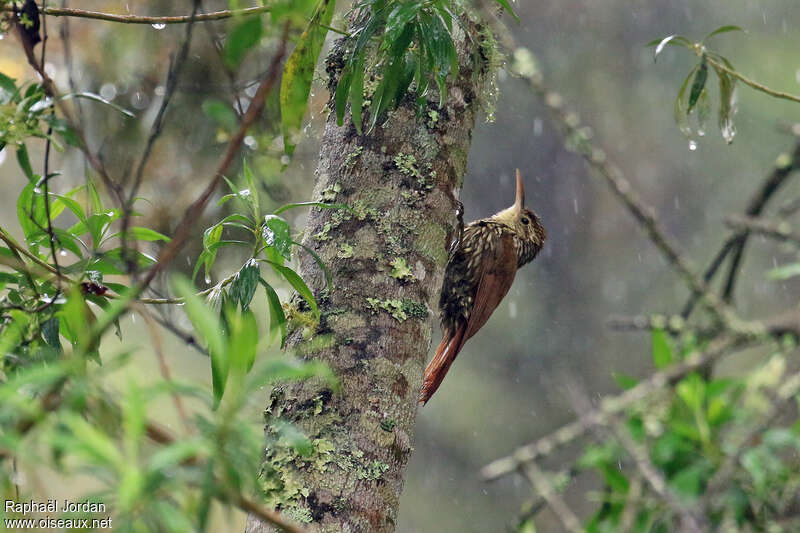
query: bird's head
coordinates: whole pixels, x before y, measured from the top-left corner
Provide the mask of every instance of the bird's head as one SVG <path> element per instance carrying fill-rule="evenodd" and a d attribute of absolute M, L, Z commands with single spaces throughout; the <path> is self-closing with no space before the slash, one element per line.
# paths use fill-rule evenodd
<path fill-rule="evenodd" d="M 513 229 L 521 239 L 532 241 L 540 247 L 545 239 L 546 234 L 539 218 L 535 213 L 525 207 L 525 196 L 524 187 L 519 169 L 516 170 L 516 199 L 514 204 L 510 207 L 494 215 L 492 219 L 505 224 Z"/>

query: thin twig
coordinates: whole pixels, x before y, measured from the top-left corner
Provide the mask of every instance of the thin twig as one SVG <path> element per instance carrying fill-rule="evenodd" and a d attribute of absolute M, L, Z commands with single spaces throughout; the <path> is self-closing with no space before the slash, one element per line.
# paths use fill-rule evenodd
<path fill-rule="evenodd" d="M 744 230 L 783 241 L 788 241 L 796 244 L 800 244 L 800 233 L 793 232 L 790 224 L 785 221 L 775 222 L 753 217 L 731 216 L 726 219 L 726 224 L 733 229 L 740 230 Z"/>
<path fill-rule="evenodd" d="M 530 482 L 535 489 L 545 500 L 551 509 L 561 521 L 567 531 L 574 533 L 586 533 L 578 518 L 556 491 L 545 474 L 538 466 L 534 460 L 521 466 L 521 471 Z"/>
<path fill-rule="evenodd" d="M 729 75 L 739 80 L 754 89 L 779 99 L 783 99 L 795 102 L 800 103 L 800 97 L 784 92 L 774 90 L 760 83 L 748 78 L 736 71 L 729 68 L 723 63 L 718 61 L 711 56 L 705 55 L 706 61 L 717 69 L 725 72 Z"/>
<path fill-rule="evenodd" d="M 48 126 L 46 137 L 44 158 L 43 163 L 43 187 L 45 211 L 47 222 L 47 230 L 49 246 L 56 275 L 56 288 L 60 292 L 61 271 L 56 250 L 56 238 L 53 227 L 51 211 L 49 185 L 50 179 L 50 174 L 49 170 L 52 139 L 51 138 L 53 131 L 52 126 Z M 43 16 L 41 22 L 43 34 L 42 41 L 42 47 L 40 59 L 40 64 L 45 65 L 48 36 L 47 25 L 47 17 Z M 53 107 L 49 113 L 52 119 L 55 117 L 55 110 Z M 53 302 L 60 295 L 56 294 L 53 298 Z"/>
<path fill-rule="evenodd" d="M 779 157 L 775 166 L 749 201 L 745 211 L 745 216 L 754 217 L 760 216 L 767 204 L 777 191 L 784 185 L 795 170 L 800 169 L 800 141 L 798 141 L 791 154 L 786 154 Z M 732 299 L 737 273 L 742 259 L 745 246 L 749 235 L 749 231 L 740 231 L 727 239 L 704 273 L 703 278 L 706 283 L 710 282 L 728 255 L 733 254 L 723 292 L 723 299 L 728 302 Z M 692 295 L 688 301 L 681 314 L 685 319 L 690 315 L 696 302 L 696 296 Z"/>
<path fill-rule="evenodd" d="M 594 425 L 607 423 L 609 416 L 619 413 L 636 403 L 644 400 L 690 373 L 714 362 L 732 349 L 747 344 L 742 337 L 724 336 L 711 342 L 706 351 L 693 354 L 682 361 L 652 375 L 632 388 L 616 396 L 605 398 L 599 407 L 584 414 L 577 420 L 565 425 L 548 435 L 519 448 L 510 455 L 496 460 L 482 468 L 481 475 L 487 481 L 494 480 L 513 472 L 524 464 L 535 460 L 541 456 L 550 454 L 554 450 L 575 440 L 586 434 Z"/>
<path fill-rule="evenodd" d="M 62 7 L 45 7 L 40 9 L 41 14 L 57 17 L 69 17 L 82 18 L 129 24 L 176 24 L 189 23 L 192 19 L 192 15 L 176 16 L 156 16 L 124 15 L 91 11 Z M 197 14 L 194 20 L 200 22 L 228 19 L 227 18 L 257 15 L 271 11 L 272 6 L 258 6 L 235 10 L 226 10 Z M 13 12 L 13 6 L 0 6 L 0 12 Z"/>
<path fill-rule="evenodd" d="M 654 314 L 650 315 L 640 315 L 632 317 L 622 316 L 611 316 L 607 321 L 607 326 L 612 329 L 620 331 L 645 331 L 662 330 L 673 335 L 677 335 L 687 331 L 687 325 L 685 320 L 679 315 L 669 315 Z"/>
<path fill-rule="evenodd" d="M 157 140 L 163 131 L 164 119 L 188 55 L 192 39 L 194 23 L 200 7 L 200 0 L 194 0 L 193 8 L 181 47 L 168 69 L 165 92 L 160 106 L 151 128 L 145 147 L 134 175 L 134 179 L 129 191 L 127 200 L 123 206 L 123 214 L 121 228 L 121 244 L 123 252 L 123 259 L 127 264 L 128 270 L 135 278 L 137 267 L 137 262 L 134 255 L 130 255 L 127 241 L 133 205 L 138 194 L 144 175 L 144 170 Z"/>
<path fill-rule="evenodd" d="M 163 343 L 154 318 L 146 308 L 140 305 L 138 308 L 139 313 L 144 319 L 149 331 L 152 342 L 153 348 L 162 378 L 167 383 L 172 383 L 171 373 L 163 351 Z M 191 426 L 180 396 L 173 390 L 170 395 L 178 415 L 187 433 L 191 431 Z"/>

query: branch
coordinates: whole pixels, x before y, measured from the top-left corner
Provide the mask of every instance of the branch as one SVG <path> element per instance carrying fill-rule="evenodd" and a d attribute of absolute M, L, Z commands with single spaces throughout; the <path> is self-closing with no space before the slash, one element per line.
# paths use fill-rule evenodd
<path fill-rule="evenodd" d="M 671 315 L 654 314 L 650 315 L 638 315 L 633 317 L 619 316 L 611 316 L 607 321 L 607 326 L 613 330 L 622 331 L 645 331 L 662 330 L 673 335 L 677 335 L 687 331 L 688 328 L 685 320 L 679 315 Z"/>
<path fill-rule="evenodd" d="M 566 530 L 572 533 L 586 533 L 579 519 L 555 490 L 545 474 L 538 466 L 535 461 L 531 461 L 523 466 L 522 471 L 538 493 L 540 494 L 563 524 Z"/>
<path fill-rule="evenodd" d="M 751 198 L 745 211 L 746 216 L 755 217 L 760 215 L 773 195 L 778 191 L 792 173 L 800 168 L 800 140 L 795 146 L 792 154 L 783 154 L 779 156 L 774 168 Z M 723 300 L 730 301 L 732 297 L 738 269 L 741 262 L 745 245 L 749 236 L 749 231 L 741 231 L 731 236 L 723 245 L 706 270 L 703 277 L 706 283 L 710 282 L 728 255 L 733 254 L 723 294 Z M 690 315 L 696 301 L 696 297 L 692 295 L 681 314 L 685 319 Z"/>
<path fill-rule="evenodd" d="M 779 240 L 800 244 L 800 234 L 793 232 L 791 226 L 788 222 L 773 222 L 760 218 L 740 216 L 731 216 L 726 219 L 725 224 L 734 229 L 759 234 Z"/>
<path fill-rule="evenodd" d="M 729 75 L 741 81 L 752 88 L 776 98 L 783 99 L 795 102 L 800 104 L 800 97 L 787 93 L 773 90 L 760 83 L 759 83 L 744 76 L 738 72 L 729 68 L 709 55 L 705 55 L 706 61 L 717 69 L 725 72 Z"/>
<path fill-rule="evenodd" d="M 40 7 L 40 14 L 57 17 L 69 17 L 82 18 L 129 24 L 177 24 L 188 23 L 192 21 L 202 22 L 227 19 L 234 17 L 256 15 L 271 11 L 272 6 L 257 6 L 248 8 L 233 10 L 225 10 L 194 15 L 172 16 L 153 16 L 123 15 L 60 7 Z M 13 12 L 13 6 L 0 6 L 0 12 Z"/>
<path fill-rule="evenodd" d="M 127 200 L 123 206 L 123 215 L 121 227 L 123 259 L 127 264 L 128 270 L 135 277 L 137 273 L 137 262 L 130 256 L 127 244 L 127 236 L 134 204 L 144 176 L 144 170 L 157 140 L 163 131 L 164 119 L 171 100 L 175 92 L 179 78 L 188 55 L 191 44 L 194 24 L 200 5 L 200 0 L 194 0 L 189 22 L 186 28 L 185 37 L 178 53 L 172 61 L 168 69 L 165 93 L 153 124 L 140 160 L 134 175 L 134 180 L 129 192 Z"/>
<path fill-rule="evenodd" d="M 693 371 L 711 364 L 731 350 L 747 343 L 745 337 L 725 336 L 712 341 L 705 352 L 695 353 L 683 361 L 654 374 L 634 387 L 616 396 L 604 399 L 599 408 L 589 411 L 577 420 L 566 425 L 546 436 L 519 448 L 510 455 L 496 460 L 481 469 L 481 476 L 487 481 L 494 480 L 518 470 L 523 465 L 552 452 L 557 448 L 567 444 L 583 436 L 595 425 L 608 423 L 611 416 L 621 412 L 636 403 L 645 400 L 658 391 L 677 381 Z"/>

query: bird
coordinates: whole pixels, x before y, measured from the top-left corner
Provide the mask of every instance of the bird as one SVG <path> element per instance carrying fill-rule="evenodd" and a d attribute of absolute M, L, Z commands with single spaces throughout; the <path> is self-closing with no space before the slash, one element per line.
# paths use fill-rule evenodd
<path fill-rule="evenodd" d="M 533 260 L 541 249 L 546 238 L 546 232 L 539 217 L 525 206 L 525 191 L 519 168 L 516 172 L 516 198 L 514 204 L 490 217 L 474 221 L 464 227 L 460 239 L 456 239 L 451 246 L 440 297 L 439 307 L 443 338 L 425 370 L 418 403 L 425 405 L 440 386 L 451 365 L 466 342 L 484 325 L 510 289 L 518 269 Z"/>

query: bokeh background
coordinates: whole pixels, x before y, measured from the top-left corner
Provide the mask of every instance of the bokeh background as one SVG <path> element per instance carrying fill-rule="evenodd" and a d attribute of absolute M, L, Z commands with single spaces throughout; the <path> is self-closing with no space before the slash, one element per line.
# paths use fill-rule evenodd
<path fill-rule="evenodd" d="M 614 371 L 641 377 L 651 370 L 648 335 L 609 331 L 606 322 L 610 315 L 679 311 L 688 295 L 684 287 L 601 181 L 594 178 L 578 156 L 564 149 L 541 104 L 523 83 L 501 72 L 494 120 L 482 120 L 476 127 L 462 198 L 468 220 L 488 216 L 513 202 L 513 168 L 520 167 L 526 179 L 528 204 L 542 217 L 549 236 L 541 256 L 520 272 L 508 296 L 481 333 L 469 342 L 434 399 L 421 411 L 400 514 L 399 532 L 498 532 L 509 526 L 531 492 L 520 477 L 486 485 L 478 477 L 479 467 L 575 418 L 567 387 L 580 386 L 594 400 L 615 392 Z M 532 50 L 547 81 L 593 130 L 594 140 L 615 160 L 698 268 L 704 267 L 725 235 L 724 217 L 739 211 L 779 156 L 796 142 L 786 127 L 800 121 L 800 106 L 738 87 L 737 138 L 729 147 L 712 127 L 692 151 L 672 119 L 673 100 L 694 59 L 685 49 L 669 48 L 654 62 L 646 42 L 676 32 L 695 40 L 721 25 L 736 24 L 748 31 L 717 36 L 711 44 L 743 73 L 775 89 L 800 94 L 800 4 L 795 0 L 541 0 L 514 4 L 522 23 L 507 20 L 516 41 Z M 73 83 L 78 89 L 96 92 L 137 113 L 137 119 L 127 120 L 106 107 L 81 103 L 91 143 L 101 151 L 112 175 L 122 179 L 138 156 L 163 94 L 167 66 L 186 28 L 133 26 L 72 19 L 69 28 Z M 268 35 L 262 53 L 253 54 L 233 79 L 227 74 L 212 43 L 225 35 L 226 23 L 196 25 L 194 43 L 162 137 L 151 161 L 142 195 L 151 201 L 140 206 L 146 225 L 167 233 L 210 174 L 227 137 L 199 108 L 208 97 L 229 101 L 234 93 L 247 94 L 272 57 Z M 288 170 L 280 172 L 281 141 L 274 127 L 278 102 L 271 100 L 264 126 L 248 140 L 248 151 L 271 206 L 309 199 L 327 95 L 320 82 L 313 96 L 305 136 Z M 746 317 L 793 305 L 799 295 L 797 282 L 769 282 L 762 273 L 793 258 L 789 251 L 754 237 L 736 296 Z M 0 224 L 17 235 L 15 199 L 24 182 L 12 154 L 0 151 Z M 191 2 L 84 1 L 72 7 L 120 13 L 186 14 Z M 156 379 L 158 372 L 141 324 L 127 323 L 124 341 L 105 340 L 110 349 L 136 348 L 137 380 Z M 210 383 L 208 360 L 166 336 L 173 375 Z M 65 92 L 70 84 L 58 19 L 50 18 L 47 68 Z M 76 152 L 56 153 L 53 165 L 64 173 L 52 183 L 59 193 L 84 182 L 86 168 Z M 0 72 L 22 79 L 33 77 L 12 34 L 0 39 Z M 50 477 L 39 485 L 51 496 L 74 495 L 81 485 Z M 579 494 L 594 481 L 581 477 L 567 499 L 579 512 L 592 505 Z M 218 531 L 242 531 L 243 515 L 217 516 Z M 778 206 L 800 196 L 800 187 L 790 184 L 773 202 Z M 178 265 L 188 271 L 199 252 L 196 242 Z M 253 400 L 253 424 L 257 424 L 267 392 Z M 560 530 L 545 510 L 540 526 L 544 532 Z M 217 267 L 222 276 L 239 265 L 235 256 Z M 219 211 L 210 210 L 197 232 L 219 217 Z M 30 146 L 33 161 L 41 162 L 42 146 Z M 225 3 L 204 2 L 206 10 L 225 7 Z M 302 229 L 302 213 L 294 225 Z"/>

